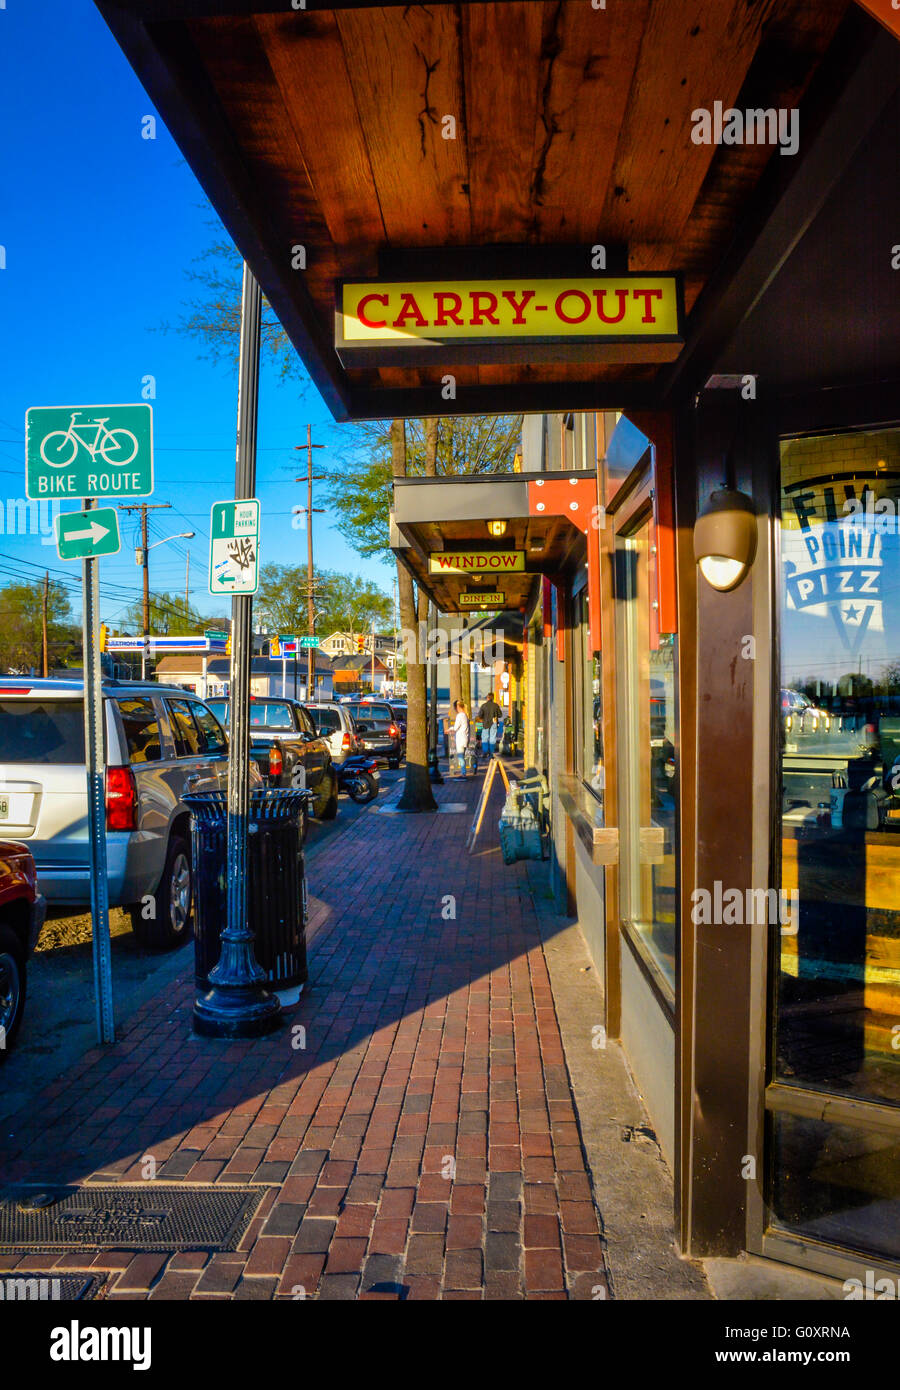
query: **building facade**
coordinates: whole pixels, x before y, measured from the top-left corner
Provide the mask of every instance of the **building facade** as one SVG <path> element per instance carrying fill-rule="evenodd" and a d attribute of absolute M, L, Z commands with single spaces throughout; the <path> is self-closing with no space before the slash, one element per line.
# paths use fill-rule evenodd
<path fill-rule="evenodd" d="M 509 473 L 411 477 L 394 468 L 390 546 L 441 614 L 499 614 L 518 625 L 525 756 L 552 784 L 552 870 L 558 907 L 577 916 L 605 990 L 604 1040 L 623 1049 L 672 1175 L 678 1245 L 689 1256 L 757 1254 L 845 1279 L 867 1269 L 900 1276 L 900 778 L 898 772 L 900 325 L 900 18 L 889 3 L 661 0 L 597 8 L 572 0 L 557 4 L 321 5 L 309 16 L 198 2 L 187 22 L 156 0 L 98 1 L 338 420 L 523 413 L 522 457 Z M 290 268 L 300 225 L 309 273 Z M 422 61 L 432 84 L 422 115 Z"/>

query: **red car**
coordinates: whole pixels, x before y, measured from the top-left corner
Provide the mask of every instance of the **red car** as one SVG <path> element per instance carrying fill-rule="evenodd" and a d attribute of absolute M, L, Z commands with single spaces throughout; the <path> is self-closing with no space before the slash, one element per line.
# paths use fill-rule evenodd
<path fill-rule="evenodd" d="M 34 860 L 26 846 L 17 842 L 0 840 L 0 1063 L 4 1062 L 21 1023 L 26 995 L 26 964 L 33 950 L 45 918 L 46 901 L 38 891 Z"/>

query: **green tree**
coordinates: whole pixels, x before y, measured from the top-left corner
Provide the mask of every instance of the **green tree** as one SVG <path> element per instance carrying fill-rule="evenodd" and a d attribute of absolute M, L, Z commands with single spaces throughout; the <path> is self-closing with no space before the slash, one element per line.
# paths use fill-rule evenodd
<path fill-rule="evenodd" d="M 37 582 L 5 585 L 0 591 L 0 669 L 11 674 L 40 672 L 42 657 L 42 618 L 43 584 Z M 64 589 L 58 584 L 50 583 L 48 593 L 48 650 L 50 667 L 64 665 L 77 656 L 81 647 L 80 631 L 73 619 L 71 605 Z"/>
<path fill-rule="evenodd" d="M 326 636 L 336 630 L 369 631 L 374 623 L 377 629 L 392 628 L 392 599 L 371 581 L 325 569 L 314 569 L 315 608 L 317 615 L 316 629 L 319 636 Z M 273 632 L 307 633 L 307 565 L 268 564 L 262 567 L 255 607 L 256 618 Z"/>
<path fill-rule="evenodd" d="M 392 504 L 393 467 L 390 423 L 377 421 L 355 424 L 351 441 L 335 465 L 336 472 L 327 494 L 328 505 L 338 516 L 337 528 L 362 556 L 378 556 L 389 562 L 392 558 L 389 548 L 389 515 Z M 522 415 L 446 417 L 435 419 L 434 472 L 439 476 L 513 471 L 521 430 Z M 406 476 L 422 476 L 426 471 L 426 435 L 428 422 L 423 419 L 406 420 Z"/>
<path fill-rule="evenodd" d="M 215 239 L 193 262 L 185 275 L 197 293 L 185 305 L 185 311 L 175 324 L 163 323 L 160 329 L 165 332 L 175 331 L 194 340 L 199 347 L 201 359 L 233 366 L 237 361 L 240 325 L 242 258 L 217 218 L 211 216 L 208 223 Z M 266 359 L 274 364 L 281 379 L 291 379 L 302 383 L 299 394 L 304 395 L 308 377 L 285 331 L 264 297 L 261 324 L 261 350 Z"/>

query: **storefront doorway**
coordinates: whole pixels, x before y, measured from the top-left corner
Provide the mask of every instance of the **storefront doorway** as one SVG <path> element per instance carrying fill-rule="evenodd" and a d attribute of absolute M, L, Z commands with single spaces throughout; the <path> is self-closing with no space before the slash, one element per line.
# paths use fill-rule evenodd
<path fill-rule="evenodd" d="M 781 673 L 776 728 L 779 743 L 776 856 L 785 920 L 771 938 L 777 942 L 771 957 L 766 1186 L 768 1219 L 760 1250 L 835 1274 L 854 1261 L 900 1268 L 900 529 L 900 428 L 783 439 L 780 452 L 781 486 L 779 612 Z"/>

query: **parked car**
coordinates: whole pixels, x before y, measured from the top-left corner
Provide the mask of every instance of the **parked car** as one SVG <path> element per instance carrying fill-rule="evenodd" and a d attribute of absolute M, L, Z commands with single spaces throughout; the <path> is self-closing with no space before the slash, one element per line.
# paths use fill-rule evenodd
<path fill-rule="evenodd" d="M 354 718 L 347 706 L 334 702 L 323 702 L 305 704 L 305 706 L 319 736 L 327 741 L 333 764 L 340 766 L 350 757 L 358 753 L 361 746 Z"/>
<path fill-rule="evenodd" d="M 0 1064 L 5 1060 L 21 1024 L 26 997 L 27 963 L 37 941 L 46 913 L 46 901 L 37 889 L 37 874 L 33 857 L 25 844 L 3 840 L 0 844 Z M 0 795 L 0 813 L 8 798 Z"/>
<path fill-rule="evenodd" d="M 358 701 L 347 706 L 356 722 L 356 728 L 364 751 L 386 760 L 389 768 L 398 769 L 403 753 L 403 746 L 400 728 L 390 704 L 384 701 L 372 701 L 368 703 Z"/>
<path fill-rule="evenodd" d="M 782 714 L 785 732 L 803 734 L 828 732 L 831 727 L 831 717 L 830 713 L 813 705 L 807 697 L 791 689 L 781 689 Z"/>
<path fill-rule="evenodd" d="M 135 934 L 142 944 L 155 948 L 172 948 L 187 937 L 193 902 L 188 810 L 182 799 L 184 792 L 227 788 L 227 741 L 223 729 L 207 705 L 183 688 L 152 683 L 106 681 L 103 685 L 108 886 L 110 905 L 128 908 Z M 26 843 L 35 861 L 41 890 L 49 902 L 80 905 L 90 902 L 91 866 L 88 825 L 82 680 L 0 679 L 0 831 Z"/>
<path fill-rule="evenodd" d="M 313 815 L 321 819 L 333 819 L 338 810 L 338 783 L 327 741 L 319 736 L 311 717 L 301 703 L 290 698 L 270 697 L 250 697 L 250 758 L 269 785 L 285 788 L 305 787 L 311 794 Z M 209 705 L 227 727 L 229 702 L 225 700 L 213 700 Z M 307 827 L 305 814 L 303 820 L 304 838 Z"/>
<path fill-rule="evenodd" d="M 399 728 L 402 747 L 405 754 L 407 735 L 408 707 L 406 703 L 390 698 L 388 702 L 393 712 L 395 721 Z"/>

